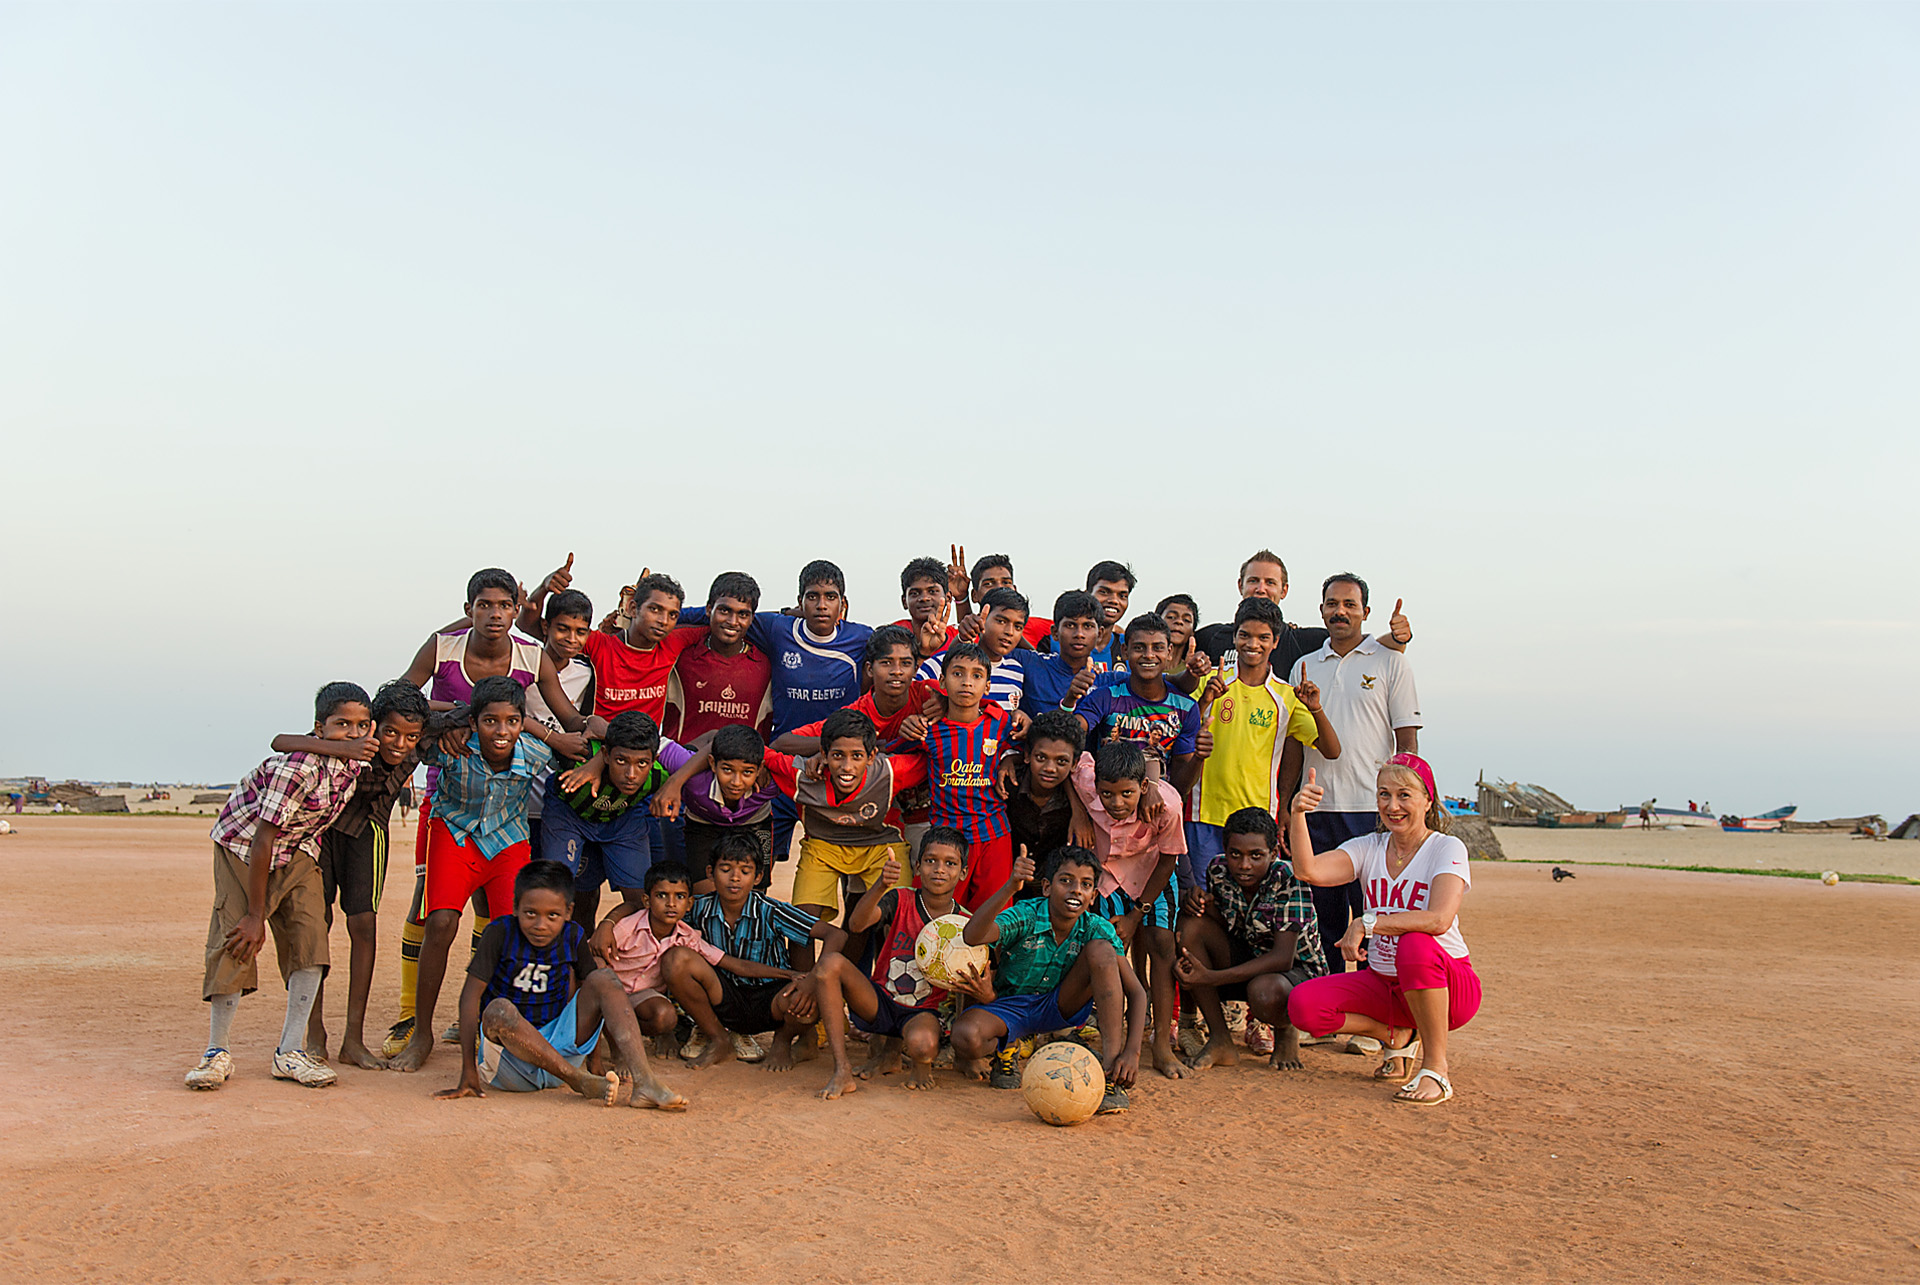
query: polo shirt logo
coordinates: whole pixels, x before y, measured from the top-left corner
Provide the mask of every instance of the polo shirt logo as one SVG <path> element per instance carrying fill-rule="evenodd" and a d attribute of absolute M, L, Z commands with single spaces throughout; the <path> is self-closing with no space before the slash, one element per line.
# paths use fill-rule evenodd
<path fill-rule="evenodd" d="M 1363 690 L 1372 690 L 1377 676 L 1363 674 L 1361 686 Z"/>

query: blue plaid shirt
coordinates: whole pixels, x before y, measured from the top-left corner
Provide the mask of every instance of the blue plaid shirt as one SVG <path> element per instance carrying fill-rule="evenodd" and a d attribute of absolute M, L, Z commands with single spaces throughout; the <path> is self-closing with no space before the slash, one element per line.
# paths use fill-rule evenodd
<path fill-rule="evenodd" d="M 750 893 L 736 924 L 728 926 L 717 894 L 704 894 L 695 898 L 686 919 L 709 942 L 736 958 L 783 969 L 791 967 L 785 945 L 811 940 L 814 920 L 791 904 L 770 899 L 756 891 Z"/>
<path fill-rule="evenodd" d="M 481 755 L 477 734 L 469 737 L 469 753 L 462 756 L 445 755 L 436 743 L 422 741 L 417 752 L 422 760 L 440 768 L 432 802 L 432 815 L 442 820 L 457 839 L 476 848 L 491 861 L 507 848 L 529 840 L 527 809 L 531 792 L 540 786 L 543 773 L 549 768 L 554 754 L 544 743 L 523 734 L 517 741 L 512 762 L 503 771 L 493 771 Z"/>

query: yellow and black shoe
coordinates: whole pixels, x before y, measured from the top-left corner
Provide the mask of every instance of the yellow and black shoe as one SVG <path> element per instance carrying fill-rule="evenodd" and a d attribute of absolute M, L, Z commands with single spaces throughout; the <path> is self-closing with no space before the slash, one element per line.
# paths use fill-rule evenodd
<path fill-rule="evenodd" d="M 415 1026 L 415 1018 L 409 1017 L 398 1021 L 391 1026 L 381 1044 L 381 1056 L 390 1059 L 397 1056 L 411 1040 Z"/>
<path fill-rule="evenodd" d="M 998 1089 L 1014 1089 L 1020 1087 L 1020 1076 L 1018 1068 L 1018 1048 L 1009 1048 L 993 1056 L 988 1082 L 990 1087 Z"/>

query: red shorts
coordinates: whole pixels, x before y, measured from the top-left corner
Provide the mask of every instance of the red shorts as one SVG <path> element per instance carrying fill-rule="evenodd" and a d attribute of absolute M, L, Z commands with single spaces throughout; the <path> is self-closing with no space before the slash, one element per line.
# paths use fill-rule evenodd
<path fill-rule="evenodd" d="M 1012 837 L 1008 834 L 995 839 L 975 841 L 970 845 L 967 880 L 956 892 L 957 899 L 970 910 L 984 903 L 1007 882 L 1013 867 Z"/>
<path fill-rule="evenodd" d="M 514 903 L 514 883 L 520 871 L 531 860 L 530 845 L 524 841 L 510 846 L 490 860 L 475 846 L 460 842 L 440 818 L 431 820 L 428 831 L 426 887 L 423 915 L 442 910 L 463 911 L 476 890 L 485 889 L 489 915 L 511 914 Z"/>
<path fill-rule="evenodd" d="M 416 874 L 423 872 L 426 865 L 428 846 L 428 827 L 432 802 L 431 795 L 427 795 L 421 801 L 418 809 L 415 856 Z"/>

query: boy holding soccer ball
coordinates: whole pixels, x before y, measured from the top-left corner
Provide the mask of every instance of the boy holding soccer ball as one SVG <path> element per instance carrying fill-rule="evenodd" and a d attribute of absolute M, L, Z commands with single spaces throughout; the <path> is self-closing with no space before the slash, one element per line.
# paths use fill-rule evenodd
<path fill-rule="evenodd" d="M 932 983 L 915 963 L 915 944 L 924 925 L 958 910 L 954 894 L 966 876 L 969 846 L 963 834 L 951 826 L 934 826 L 923 836 L 911 866 L 919 887 L 899 887 L 902 872 L 898 859 L 888 856 L 878 878 L 851 911 L 849 930 L 863 934 L 876 925 L 885 925 L 875 944 L 870 971 L 864 974 L 855 962 L 841 953 L 827 953 L 801 985 L 811 990 L 824 1023 L 835 1072 L 820 1096 L 831 1101 L 859 1087 L 846 1053 L 846 1018 L 849 1010 L 855 1026 L 874 1041 L 885 1041 L 887 1051 L 875 1056 L 857 1074 L 858 1080 L 897 1069 L 901 1043 L 913 1067 L 905 1083 L 910 1090 L 935 1088 L 932 1065 L 941 1041 L 938 1009 L 948 992 Z M 984 1000 L 992 998 L 991 986 L 977 974 L 957 988 Z"/>
<path fill-rule="evenodd" d="M 963 936 L 968 945 L 997 945 L 999 996 L 967 1010 L 954 1021 L 951 1037 L 957 1057 L 978 1060 L 997 1053 L 990 1081 L 995 1087 L 1018 1087 L 1011 1047 L 1026 1036 L 1083 1026 L 1097 1010 L 1107 1088 L 1099 1111 L 1105 1114 L 1126 1109 L 1126 1091 L 1137 1076 L 1147 1013 L 1147 995 L 1132 967 L 1123 966 L 1121 941 L 1108 919 L 1091 911 L 1103 870 L 1098 856 L 1083 847 L 1062 847 L 1048 856 L 1042 873 L 1045 898 L 1007 906 L 1021 886 L 1035 875 L 1034 863 L 1023 848 L 1005 884 L 973 914 Z M 1125 1016 L 1125 1042 L 1112 1038 Z"/>

